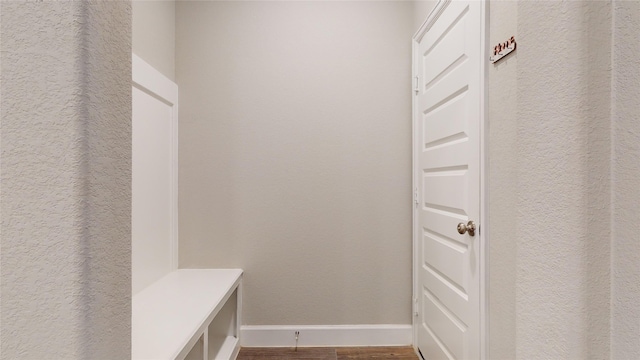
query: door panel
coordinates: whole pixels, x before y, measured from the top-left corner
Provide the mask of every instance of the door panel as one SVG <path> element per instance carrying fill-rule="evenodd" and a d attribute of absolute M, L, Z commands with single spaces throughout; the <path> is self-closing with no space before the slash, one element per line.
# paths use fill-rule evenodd
<path fill-rule="evenodd" d="M 468 286 L 468 279 L 464 270 L 464 264 L 468 247 L 453 240 L 425 230 L 423 245 L 423 256 L 425 269 L 433 274 L 439 275 L 439 280 L 446 284 L 450 289 L 457 289 L 461 292 L 466 294 Z"/>
<path fill-rule="evenodd" d="M 436 337 L 443 346 L 443 352 L 451 354 L 453 358 L 459 359 L 463 358 L 464 344 L 467 327 L 458 317 L 454 312 L 453 312 L 432 293 L 428 289 L 424 289 L 423 298 L 423 310 L 425 317 L 429 319 L 429 322 L 425 324 L 431 332 L 430 336 Z"/>
<path fill-rule="evenodd" d="M 457 1 L 453 1 L 445 5 L 447 12 L 442 12 L 436 21 L 432 23 L 427 33 L 425 33 L 420 44 L 422 50 L 421 54 L 424 54 L 439 43 L 438 39 L 441 39 L 448 31 L 452 27 L 457 25 L 460 21 L 460 19 L 464 18 L 468 12 L 469 8 L 469 2 Z"/>
<path fill-rule="evenodd" d="M 414 68 L 419 79 L 418 88 L 414 101 L 415 161 L 415 182 L 418 187 L 416 218 L 417 253 L 418 346 L 425 359 L 480 359 L 480 262 L 479 231 L 474 235 L 457 233 L 457 225 L 472 220 L 479 226 L 480 212 L 480 152 L 481 90 L 482 62 L 480 58 L 482 2 L 474 1 L 441 2 L 442 11 L 428 24 L 424 33 L 416 38 L 414 49 Z"/>
<path fill-rule="evenodd" d="M 431 149 L 440 144 L 439 140 L 444 139 L 449 143 L 452 137 L 467 138 L 467 121 L 466 123 L 468 105 L 467 100 L 467 93 L 463 92 L 438 108 L 424 116 L 423 123 L 424 129 L 432 130 L 423 133 L 423 138 L 425 149 Z"/>
<path fill-rule="evenodd" d="M 469 207 L 467 194 L 468 184 L 468 169 L 461 169 L 459 170 L 439 170 L 426 173 L 423 178 L 423 189 L 426 190 L 423 197 L 425 208 L 434 208 L 453 213 L 466 214 Z M 437 191 L 431 191 L 431 189 L 437 189 Z"/>
<path fill-rule="evenodd" d="M 427 89 L 423 90 L 425 96 L 418 99 L 422 113 L 426 115 L 457 98 L 457 97 L 466 93 L 469 89 L 469 85 L 465 76 L 468 72 L 470 67 L 466 60 L 463 64 L 453 69 L 437 82 Z"/>
<path fill-rule="evenodd" d="M 465 27 L 457 21 L 447 33 L 443 34 L 443 38 L 435 45 L 428 49 L 424 55 L 425 63 L 430 65 L 425 68 L 425 89 L 427 90 L 436 82 L 441 79 L 449 73 L 451 69 L 455 67 L 466 59 L 465 48 Z"/>

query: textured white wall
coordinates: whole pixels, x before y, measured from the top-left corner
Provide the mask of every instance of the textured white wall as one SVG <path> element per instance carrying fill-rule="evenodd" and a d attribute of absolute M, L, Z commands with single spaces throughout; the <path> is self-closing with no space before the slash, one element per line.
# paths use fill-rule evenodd
<path fill-rule="evenodd" d="M 605 44 L 610 44 L 611 19 L 610 4 L 606 2 L 553 2 L 539 3 L 519 2 L 518 7 L 518 58 L 517 97 L 518 147 L 514 154 L 518 160 L 517 175 L 518 211 L 513 222 L 517 250 L 516 313 L 516 354 L 518 358 L 605 358 L 609 356 L 609 274 L 610 210 L 609 188 L 610 66 L 610 49 Z"/>
<path fill-rule="evenodd" d="M 0 288 L 2 296 L 0 319 L 2 324 L 1 355 L 3 359 L 73 359 L 126 358 L 130 356 L 130 264 L 131 138 L 130 5 L 126 2 L 2 2 L 1 7 L 1 151 L 1 255 Z"/>
<path fill-rule="evenodd" d="M 175 0 L 132 0 L 132 46 L 133 52 L 170 79 L 175 82 Z"/>
<path fill-rule="evenodd" d="M 611 359 L 636 359 L 640 353 L 640 184 L 640 60 L 640 1 L 614 1 L 613 78 L 612 108 L 613 120 L 612 126 L 614 143 L 612 156 L 613 192 L 613 225 L 614 229 L 612 247 L 612 334 Z"/>
<path fill-rule="evenodd" d="M 611 293 L 610 269 L 620 267 L 615 255 L 611 264 L 611 194 L 621 194 L 611 182 L 611 148 L 629 147 L 611 139 L 611 100 L 617 98 L 611 87 L 611 68 L 618 69 L 618 64 L 611 62 L 612 16 L 610 2 L 556 3 L 512 3 L 492 2 L 492 44 L 501 40 L 493 34 L 506 27 L 517 36 L 519 48 L 508 64 L 490 68 L 491 165 L 491 241 L 491 355 L 500 358 L 628 358 L 638 349 L 617 356 L 611 347 L 622 337 L 628 344 L 637 342 L 638 310 L 632 297 L 620 301 L 624 319 L 635 325 L 635 331 L 611 332 L 611 300 L 618 297 Z M 638 100 L 637 81 L 625 88 L 629 97 Z M 637 176 L 627 178 L 625 186 L 632 190 L 640 188 Z M 516 63 L 518 68 L 516 80 L 502 72 Z M 627 276 L 637 279 L 637 267 L 623 266 Z M 627 23 L 627 35 L 638 31 L 638 25 Z M 637 43 L 629 48 L 625 41 L 624 48 L 637 55 Z M 614 48 L 614 60 L 621 50 Z M 627 55 L 625 64 L 632 66 Z M 614 223 L 620 217 L 614 214 Z M 637 114 L 637 108 L 629 112 Z"/>
<path fill-rule="evenodd" d="M 241 267 L 245 269 L 244 320 L 245 324 L 407 324 L 411 322 L 411 98 L 411 63 L 412 5 L 407 2 L 184 2 L 176 3 L 177 82 L 180 87 L 180 192 L 180 267 Z"/>
<path fill-rule="evenodd" d="M 517 214 L 495 221 L 511 221 L 513 225 L 513 237 L 516 242 L 516 357 L 522 359 L 564 358 L 569 359 L 588 358 L 585 349 L 585 323 L 587 312 L 584 292 L 585 286 L 587 225 L 586 190 L 586 123 L 583 111 L 586 107 L 583 91 L 588 83 L 584 66 L 588 54 L 584 51 L 583 26 L 581 14 L 582 4 L 578 2 L 534 4 L 521 2 L 518 6 L 518 66 L 516 96 L 517 146 L 512 155 L 519 159 L 516 169 Z"/>
<path fill-rule="evenodd" d="M 640 88 L 638 56 L 640 52 L 640 2 L 622 2 L 544 3 L 512 3 L 492 2 L 492 43 L 499 41 L 500 29 L 508 28 L 517 36 L 519 48 L 508 64 L 490 68 L 491 234 L 491 356 L 497 358 L 597 358 L 630 359 L 637 357 L 640 334 L 640 269 L 640 224 L 637 207 L 640 202 L 640 129 L 638 123 Z M 515 81 L 508 72 L 516 62 L 518 67 Z M 512 274 L 515 268 L 517 276 L 514 282 Z M 515 326 L 512 337 L 507 334 Z"/>
<path fill-rule="evenodd" d="M 489 189 L 488 193 L 489 203 L 489 257 L 490 290 L 489 303 L 489 359 L 515 359 L 516 297 L 517 241 L 514 233 L 515 215 L 517 211 L 517 171 L 519 161 L 515 154 L 518 143 L 517 98 L 518 50 L 497 64 L 488 66 L 489 96 L 489 126 L 487 130 L 489 135 Z M 519 42 L 517 31 L 518 1 L 491 1 L 490 6 L 490 30 L 488 46 L 502 42 L 514 35 Z"/>
<path fill-rule="evenodd" d="M 586 150 L 585 198 L 586 216 L 582 221 L 586 233 L 585 244 L 585 284 L 584 295 L 586 299 L 585 339 L 584 344 L 586 356 L 592 359 L 603 359 L 611 356 L 611 338 L 610 334 L 611 318 L 611 230 L 611 189 L 611 68 L 612 10 L 610 2 L 605 1 L 583 2 L 583 28 L 582 35 L 586 82 L 583 86 L 583 112 L 586 122 L 582 131 L 585 132 Z"/>

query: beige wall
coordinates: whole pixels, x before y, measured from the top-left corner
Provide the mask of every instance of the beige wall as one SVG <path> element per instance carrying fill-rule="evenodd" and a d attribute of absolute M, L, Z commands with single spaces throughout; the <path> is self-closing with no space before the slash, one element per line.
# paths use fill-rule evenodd
<path fill-rule="evenodd" d="M 409 324 L 411 320 L 411 130 L 411 63 L 412 5 L 407 2 L 189 2 L 176 4 L 176 76 L 180 91 L 180 162 L 179 189 L 180 267 L 241 267 L 245 269 L 244 318 L 245 324 Z"/>
<path fill-rule="evenodd" d="M 131 121 L 131 8 L 127 2 L 4 2 L 0 3 L 1 63 L 1 177 L 0 198 L 1 220 L 0 319 L 2 325 L 0 359 L 124 359 L 130 357 L 131 345 Z"/>
<path fill-rule="evenodd" d="M 175 80 L 175 0 L 132 0 L 132 51 L 164 75 L 173 81 Z"/>

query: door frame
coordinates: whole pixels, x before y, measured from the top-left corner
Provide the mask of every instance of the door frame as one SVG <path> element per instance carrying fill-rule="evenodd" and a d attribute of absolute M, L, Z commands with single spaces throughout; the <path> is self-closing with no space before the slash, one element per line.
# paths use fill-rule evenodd
<path fill-rule="evenodd" d="M 482 75 L 480 79 L 480 127 L 479 131 L 480 141 L 480 220 L 478 231 L 480 246 L 479 260 L 480 298 L 480 355 L 483 360 L 488 358 L 489 332 L 489 236 L 488 215 L 489 205 L 488 168 L 488 148 L 489 142 L 488 131 L 489 127 L 488 104 L 488 55 L 487 46 L 489 38 L 489 0 L 478 0 L 482 2 L 481 11 L 481 48 L 480 63 Z M 412 233 L 413 259 L 412 272 L 413 276 L 412 303 L 412 321 L 413 343 L 414 349 L 418 352 L 418 299 L 419 295 L 418 272 L 419 261 L 418 252 L 419 233 L 418 228 L 418 213 L 415 205 L 412 205 Z M 418 42 L 432 26 L 452 0 L 439 0 L 426 19 L 412 38 L 412 84 L 414 84 L 417 72 L 416 65 L 416 57 Z M 412 94 L 412 187 L 414 198 L 417 194 L 418 181 L 417 176 L 417 139 L 415 119 L 417 108 L 416 96 L 413 87 Z"/>

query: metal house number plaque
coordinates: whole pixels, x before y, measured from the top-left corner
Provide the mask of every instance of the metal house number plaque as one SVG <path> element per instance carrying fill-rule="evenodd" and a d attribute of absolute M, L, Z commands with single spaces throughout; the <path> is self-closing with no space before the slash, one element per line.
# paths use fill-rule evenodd
<path fill-rule="evenodd" d="M 493 55 L 490 57 L 490 61 L 494 64 L 512 52 L 516 50 L 516 41 L 514 35 L 508 40 L 496 45 L 493 49 Z"/>

